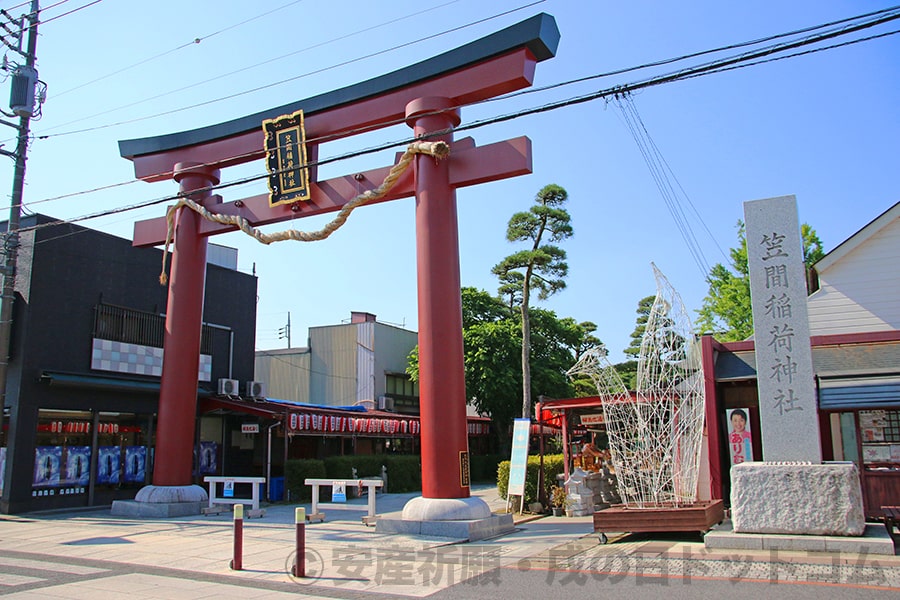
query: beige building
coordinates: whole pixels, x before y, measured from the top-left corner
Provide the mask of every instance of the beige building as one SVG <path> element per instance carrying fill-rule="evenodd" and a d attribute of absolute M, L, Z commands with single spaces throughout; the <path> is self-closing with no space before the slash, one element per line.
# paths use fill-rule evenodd
<path fill-rule="evenodd" d="M 347 406 L 361 406 L 405 414 L 418 414 L 418 386 L 411 381 L 405 371 L 410 353 L 417 344 L 417 333 L 380 322 L 371 313 L 353 312 L 349 323 L 309 328 L 308 347 L 275 350 L 257 351 L 255 361 L 255 378 L 266 385 L 266 397 L 330 407 Z"/>

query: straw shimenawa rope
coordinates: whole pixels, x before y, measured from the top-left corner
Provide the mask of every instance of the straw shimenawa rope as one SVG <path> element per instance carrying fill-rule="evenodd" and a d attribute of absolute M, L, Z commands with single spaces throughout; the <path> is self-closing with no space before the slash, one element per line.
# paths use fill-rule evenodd
<path fill-rule="evenodd" d="M 169 248 L 174 238 L 175 218 L 176 211 L 183 206 L 192 209 L 207 220 L 225 225 L 232 225 L 266 245 L 279 241 L 292 240 L 306 242 L 324 240 L 344 224 L 352 211 L 357 207 L 385 196 L 394 186 L 400 177 L 410 165 L 416 154 L 425 154 L 433 156 L 437 159 L 442 159 L 449 155 L 450 149 L 448 143 L 441 141 L 432 142 L 424 141 L 416 141 L 409 145 L 397 164 L 393 166 L 382 184 L 376 188 L 359 194 L 342 207 L 336 217 L 320 230 L 312 232 L 298 231 L 293 229 L 267 234 L 255 228 L 242 216 L 213 213 L 189 198 L 183 198 L 167 209 L 167 233 L 162 262 L 162 271 L 159 279 L 161 285 L 167 285 L 166 262 Z"/>

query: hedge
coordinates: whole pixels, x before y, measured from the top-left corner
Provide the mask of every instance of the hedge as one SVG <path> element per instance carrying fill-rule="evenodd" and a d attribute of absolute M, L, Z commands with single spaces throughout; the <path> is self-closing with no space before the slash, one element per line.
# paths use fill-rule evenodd
<path fill-rule="evenodd" d="M 496 482 L 497 472 L 498 466 L 503 459 L 503 456 L 498 454 L 474 455 L 470 455 L 471 481 L 477 483 L 492 483 Z"/>
<path fill-rule="evenodd" d="M 540 469 L 540 456 L 528 456 L 526 470 L 524 506 L 538 501 L 537 487 L 538 473 Z M 557 484 L 557 475 L 564 472 L 563 454 L 545 455 L 543 465 L 546 498 L 549 498 L 551 487 Z M 503 498 L 507 498 L 510 466 L 510 461 L 506 460 L 499 463 L 497 471 L 497 486 L 499 495 Z"/>
<path fill-rule="evenodd" d="M 288 493 L 285 497 L 295 503 L 302 502 L 309 502 L 311 499 L 311 488 L 304 484 L 305 479 L 310 478 L 326 478 L 326 472 L 324 461 L 314 459 L 295 459 L 286 461 L 285 468 L 285 489 Z"/>

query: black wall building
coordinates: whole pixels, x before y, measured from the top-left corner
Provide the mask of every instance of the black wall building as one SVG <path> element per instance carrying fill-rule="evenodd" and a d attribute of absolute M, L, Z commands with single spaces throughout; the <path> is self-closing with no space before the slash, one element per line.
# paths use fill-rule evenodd
<path fill-rule="evenodd" d="M 130 498 L 151 479 L 154 439 L 167 433 L 156 429 L 167 289 L 159 284 L 162 255 L 161 250 L 135 248 L 125 239 L 70 224 L 45 225 L 54 221 L 39 214 L 22 219 L 7 391 L 0 447 L 6 448 L 0 512 L 13 513 L 67 507 L 107 505 L 116 499 Z M 218 378 L 246 381 L 253 379 L 257 278 L 228 267 L 208 263 L 198 396 L 215 395 Z"/>

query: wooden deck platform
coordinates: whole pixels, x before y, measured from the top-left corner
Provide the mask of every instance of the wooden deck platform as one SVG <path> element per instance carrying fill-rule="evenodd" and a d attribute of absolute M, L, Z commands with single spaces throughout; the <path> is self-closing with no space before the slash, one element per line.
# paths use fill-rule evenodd
<path fill-rule="evenodd" d="M 703 533 L 724 520 L 724 505 L 722 500 L 696 502 L 694 505 L 681 507 L 667 506 L 648 508 L 630 508 L 623 505 L 614 505 L 609 508 L 594 513 L 593 518 L 594 531 L 601 534 L 601 541 L 605 540 L 605 532 L 668 532 L 695 531 Z"/>

